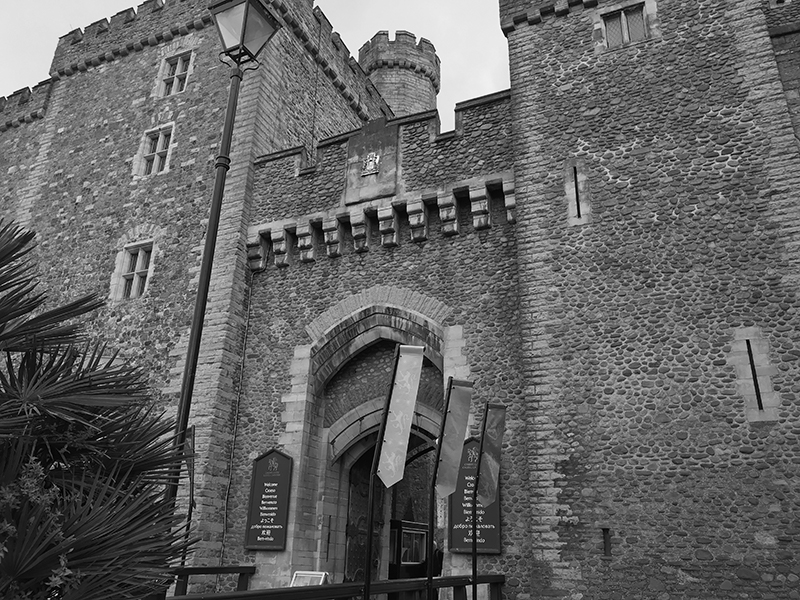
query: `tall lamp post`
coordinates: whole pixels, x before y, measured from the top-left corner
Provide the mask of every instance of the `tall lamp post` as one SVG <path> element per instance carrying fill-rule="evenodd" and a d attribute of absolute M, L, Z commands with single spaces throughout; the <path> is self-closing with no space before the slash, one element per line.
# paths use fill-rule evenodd
<path fill-rule="evenodd" d="M 244 71 L 241 67 L 249 63 L 257 63 L 256 58 L 281 25 L 263 0 L 216 0 L 208 7 L 215 21 L 223 47 L 222 53 L 232 61 L 230 76 L 230 91 L 219 153 L 215 163 L 215 181 L 204 249 L 202 257 L 199 281 L 177 414 L 176 446 L 183 448 L 186 442 L 190 411 L 211 274 L 227 172 L 230 167 L 230 150 L 240 85 Z M 167 489 L 167 499 L 174 499 L 177 494 L 179 476 L 177 472 Z"/>

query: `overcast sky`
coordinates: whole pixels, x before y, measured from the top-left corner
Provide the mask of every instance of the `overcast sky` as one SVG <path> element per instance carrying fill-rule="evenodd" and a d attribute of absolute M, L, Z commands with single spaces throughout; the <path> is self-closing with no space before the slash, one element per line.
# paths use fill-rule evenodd
<path fill-rule="evenodd" d="M 389 30 L 393 38 L 395 30 L 406 30 L 433 42 L 442 63 L 442 88 L 437 101 L 443 130 L 452 129 L 454 103 L 508 88 L 507 48 L 499 24 L 497 0 L 315 0 L 344 40 L 353 57 L 357 57 L 359 48 L 379 30 Z M 0 96 L 5 96 L 24 87 L 32 87 L 47 77 L 54 50 L 59 37 L 76 28 L 81 28 L 137 4 L 135 0 L 3 0 L 0 14 Z"/>

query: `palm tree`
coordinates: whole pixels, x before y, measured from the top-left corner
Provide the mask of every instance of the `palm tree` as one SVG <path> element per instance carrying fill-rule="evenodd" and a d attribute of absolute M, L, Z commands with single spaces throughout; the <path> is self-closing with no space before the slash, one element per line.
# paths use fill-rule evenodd
<path fill-rule="evenodd" d="M 42 310 L 47 298 L 37 291 L 27 256 L 34 234 L 0 220 L 0 597 L 10 600 L 104 600 L 142 597 L 167 585 L 169 569 L 189 546 L 181 530 L 182 518 L 164 492 L 186 456 L 175 444 L 174 423 L 153 412 L 142 372 L 122 363 L 102 346 L 87 344 L 77 319 L 103 304 L 91 295 L 52 310 Z"/>

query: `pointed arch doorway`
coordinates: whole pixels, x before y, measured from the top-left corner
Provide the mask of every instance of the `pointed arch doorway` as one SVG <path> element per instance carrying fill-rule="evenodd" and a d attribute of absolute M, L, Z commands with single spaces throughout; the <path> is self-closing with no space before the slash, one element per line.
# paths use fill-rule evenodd
<path fill-rule="evenodd" d="M 444 326 L 453 309 L 430 297 L 405 289 L 377 285 L 337 302 L 305 327 L 312 343 L 295 347 L 290 388 L 282 397 L 283 407 L 280 418 L 285 429 L 281 439 L 284 452 L 296 458 L 296 473 L 290 492 L 296 500 L 289 511 L 287 553 L 280 560 L 280 571 L 264 556 L 265 573 L 302 570 L 326 571 L 335 582 L 364 577 L 364 566 L 359 574 L 356 559 L 347 558 L 357 552 L 359 534 L 365 542 L 366 531 L 359 532 L 359 501 L 356 497 L 351 511 L 351 495 L 358 494 L 358 477 L 365 478 L 369 470 L 351 470 L 358 460 L 367 453 L 370 462 L 391 377 L 396 344 L 423 345 L 425 358 L 412 428 L 412 448 L 416 450 L 415 436 L 428 443 L 439 434 L 445 376 L 469 378 L 469 361 L 462 351 L 466 346 L 461 325 Z M 405 514 L 407 501 L 392 492 L 383 496 L 380 507 L 381 528 L 374 534 L 381 536 L 373 562 L 382 579 L 388 577 L 391 516 Z M 418 485 L 406 496 L 427 498 L 429 488 Z M 263 581 L 266 586 L 279 581 L 280 575 L 271 578 L 265 575 Z M 440 539 L 445 520 L 441 515 L 436 539 Z M 420 511 L 412 502 L 411 511 Z M 353 476 L 355 490 L 350 489 Z"/>
<path fill-rule="evenodd" d="M 376 481 L 375 498 L 376 507 L 373 534 L 372 580 L 423 576 L 426 546 L 429 505 L 430 480 L 432 476 L 434 455 L 430 442 L 418 436 L 412 435 L 409 446 L 409 457 L 403 480 L 387 490 L 380 481 Z M 349 473 L 349 502 L 347 511 L 345 581 L 363 581 L 366 561 L 367 519 L 370 471 L 375 447 L 375 444 L 353 464 Z"/>
<path fill-rule="evenodd" d="M 345 555 L 342 564 L 344 581 L 363 581 L 366 566 L 367 520 L 370 471 L 377 440 L 377 432 L 385 399 L 371 394 L 374 385 L 387 392 L 396 343 L 389 340 L 381 340 L 353 357 L 336 373 L 324 390 L 325 424 L 329 426 L 329 442 L 334 453 L 333 462 L 339 464 L 339 481 L 334 484 L 344 492 L 339 498 L 346 501 L 346 510 L 341 513 Z M 415 567 L 421 572 L 424 556 L 434 455 L 432 441 L 438 435 L 443 397 L 442 372 L 430 361 L 425 360 L 412 427 L 403 481 L 387 489 L 377 479 L 375 494 L 375 521 L 373 529 L 373 555 L 370 562 L 373 580 L 416 576 Z M 371 400 L 362 401 L 365 389 L 370 390 Z"/>

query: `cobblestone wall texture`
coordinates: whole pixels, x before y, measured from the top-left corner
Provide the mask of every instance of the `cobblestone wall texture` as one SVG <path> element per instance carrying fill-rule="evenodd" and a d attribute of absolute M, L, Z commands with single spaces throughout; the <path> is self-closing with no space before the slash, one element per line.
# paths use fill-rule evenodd
<path fill-rule="evenodd" d="M 799 546 L 797 476 L 797 384 L 798 299 L 792 233 L 799 216 L 790 197 L 780 193 L 797 153 L 760 2 L 661 0 L 647 41 L 614 49 L 595 47 L 599 11 L 614 4 L 561 6 L 509 29 L 517 200 L 519 205 L 521 304 L 528 379 L 540 378 L 525 400 L 536 404 L 539 426 L 528 449 L 535 485 L 530 492 L 535 528 L 534 552 L 549 556 L 549 566 L 536 574 L 532 591 L 588 598 L 797 598 Z M 729 355 L 736 328 L 756 325 L 766 333 L 774 373 L 770 382 L 781 398 L 777 421 L 750 423 Z M 583 158 L 591 192 L 591 222 L 568 225 L 563 164 L 572 158 Z M 522 2 L 500 14 L 506 23 Z M 611 534 L 608 552 L 604 552 L 603 528 Z"/>
<path fill-rule="evenodd" d="M 769 28 L 783 27 L 796 25 L 800 20 L 800 5 L 796 2 L 780 2 L 779 6 L 777 0 L 762 0 L 762 7 L 766 15 L 768 29 Z"/>
<path fill-rule="evenodd" d="M 800 131 L 800 31 L 784 34 L 771 38 L 787 102 L 790 112 L 793 126 L 796 132 Z"/>
<path fill-rule="evenodd" d="M 462 180 L 507 170 L 511 160 L 511 123 L 508 117 L 508 97 L 501 93 L 462 110 L 456 109 L 457 129 L 460 133 L 454 136 L 443 136 L 431 143 L 431 123 L 420 122 L 407 125 L 403 130 L 401 150 L 405 186 L 407 190 L 434 189 L 445 182 Z"/>
<path fill-rule="evenodd" d="M 324 426 L 329 427 L 349 411 L 369 400 L 379 400 L 382 404 L 388 392 L 394 360 L 395 343 L 385 342 L 380 347 L 371 348 L 369 352 L 358 355 L 336 374 L 326 387 L 322 413 Z M 441 373 L 429 362 L 423 366 L 417 401 L 441 411 L 443 400 Z"/>
<path fill-rule="evenodd" d="M 483 99 L 459 111 L 460 133 L 437 136 L 437 120 L 428 113 L 399 120 L 400 129 L 398 193 L 419 193 L 433 191 L 453 183 L 504 171 L 509 167 L 511 160 L 510 124 L 508 118 L 509 95 L 501 93 L 495 97 Z M 347 139 L 359 133 L 355 131 L 348 135 L 325 141 L 318 153 L 313 168 L 300 172 L 306 163 L 299 153 L 264 156 L 257 163 L 254 186 L 253 224 L 268 223 L 328 212 L 342 205 L 346 182 L 342 174 L 347 165 Z"/>
<path fill-rule="evenodd" d="M 514 525 L 528 520 L 528 503 L 522 491 L 528 476 L 524 445 L 530 408 L 522 399 L 522 383 L 518 365 L 516 256 L 514 226 L 507 223 L 501 206 L 494 212 L 495 224 L 490 230 L 474 231 L 468 211 L 462 211 L 462 235 L 447 238 L 440 236 L 438 219 L 431 219 L 431 239 L 422 245 L 409 242 L 408 222 L 401 220 L 400 245 L 392 249 L 376 245 L 368 253 L 356 254 L 346 243 L 344 255 L 333 260 L 323 256 L 312 264 L 293 261 L 290 267 L 278 270 L 274 266 L 254 276 L 241 411 L 247 418 L 241 420 L 236 446 L 233 501 L 240 507 L 246 504 L 249 476 L 248 454 L 265 450 L 278 442 L 285 424 L 280 422 L 281 396 L 289 391 L 287 370 L 295 347 L 310 344 L 304 327 L 322 312 L 349 296 L 376 285 L 418 292 L 453 307 L 452 315 L 444 325 L 463 325 L 467 360 L 476 391 L 472 401 L 478 415 L 485 400 L 501 401 L 509 405 L 508 428 L 509 444 L 503 474 L 504 541 L 509 551 L 502 556 L 487 558 L 485 565 L 516 574 L 508 588 L 515 594 L 527 583 L 525 562 L 530 546 L 526 529 Z M 242 539 L 244 524 L 241 513 L 232 516 L 229 539 Z M 231 545 L 227 559 L 253 560 Z M 351 383 L 358 388 L 362 379 L 355 377 Z M 325 406 L 315 408 L 323 415 Z"/>
<path fill-rule="evenodd" d="M 500 20 L 509 42 L 512 90 L 459 105 L 455 132 L 441 135 L 432 112 L 393 119 L 393 112 L 312 1 L 271 1 L 285 25 L 269 47 L 270 60 L 243 84 L 192 416 L 198 428 L 197 515 L 202 541 L 197 562 L 258 563 L 260 576 L 287 578 L 295 567 L 319 564 L 320 516 L 334 514 L 345 492 L 319 489 L 336 467 L 325 463 L 324 429 L 379 393 L 391 365 L 383 345 L 357 347 L 337 338 L 337 352 L 357 356 L 319 391 L 309 365 L 334 311 L 377 287 L 389 306 L 381 333 L 408 322 L 390 311 L 409 302 L 408 319 L 440 314 L 428 336 L 442 346 L 441 363 L 474 381 L 473 415 L 489 400 L 508 406 L 501 487 L 503 553 L 480 558 L 480 569 L 506 574 L 506 598 L 564 597 L 571 600 L 800 599 L 800 490 L 798 440 L 800 377 L 800 237 L 798 124 L 800 2 L 760 0 L 646 0 L 649 39 L 609 50 L 604 43 L 603 14 L 633 4 L 600 0 L 500 0 Z M 108 297 L 117 254 L 128 243 L 149 239 L 154 243 L 153 271 L 143 298 L 107 304 L 90 324 L 91 330 L 147 371 L 160 404 L 174 407 L 183 363 L 228 84 L 209 17 L 201 0 L 151 1 L 61 38 L 48 81 L 0 100 L 0 213 L 36 228 L 38 273 L 55 303 L 92 291 Z M 242 549 L 253 457 L 292 442 L 298 478 L 292 552 L 256 554 Z M 356 219 L 343 214 L 349 144 L 366 121 L 382 117 L 398 130 L 395 195 L 370 198 L 351 209 L 370 224 L 365 252 L 354 251 Z M 137 174 L 144 131 L 173 124 L 169 170 L 150 177 Z M 158 71 L 165 57 L 194 51 L 186 92 L 162 99 L 158 94 Z M 247 271 L 246 247 L 264 234 L 266 270 Z M 313 261 L 299 251 L 293 224 L 312 227 Z M 430 362 L 423 379 L 425 394 L 438 397 L 442 373 Z M 279 269 L 268 237 L 280 231 L 286 242 Z M 491 223 L 480 218 L 485 191 L 491 200 Z M 341 227 L 323 239 L 323 217 Z M 756 378 L 768 410 L 756 408 Z M 745 337 L 755 348 L 751 363 L 743 350 Z M 428 233 L 408 222 L 427 217 Z M 451 555 L 445 568 L 467 569 Z M 457 208 L 457 228 L 452 226 L 449 201 Z M 587 214 L 575 216 L 576 194 Z M 389 230 L 397 217 L 396 246 Z"/>

